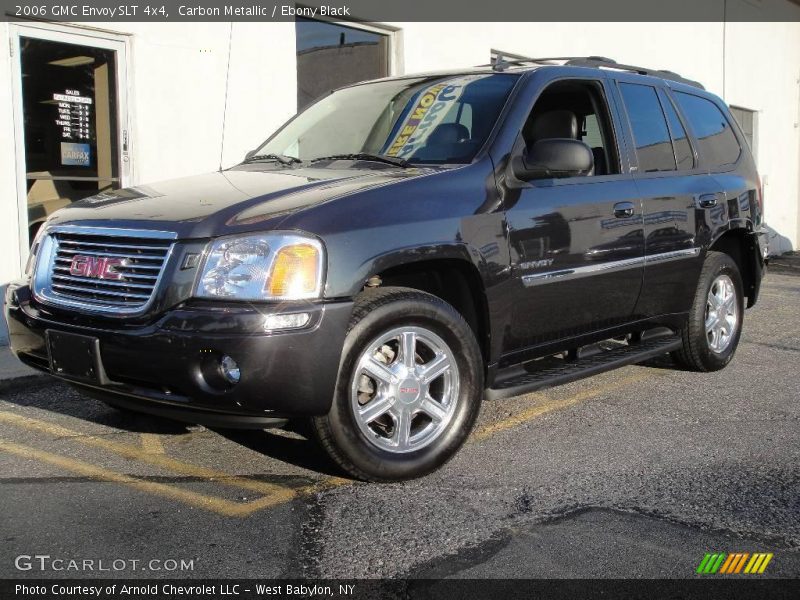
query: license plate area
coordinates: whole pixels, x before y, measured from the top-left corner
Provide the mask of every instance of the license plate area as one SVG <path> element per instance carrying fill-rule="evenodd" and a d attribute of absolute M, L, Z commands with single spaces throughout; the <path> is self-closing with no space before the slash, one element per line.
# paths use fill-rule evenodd
<path fill-rule="evenodd" d="M 46 333 L 47 347 L 51 370 L 56 375 L 88 382 L 99 383 L 102 370 L 99 359 L 99 340 L 93 337 L 74 334 L 57 331 L 49 330 Z"/>

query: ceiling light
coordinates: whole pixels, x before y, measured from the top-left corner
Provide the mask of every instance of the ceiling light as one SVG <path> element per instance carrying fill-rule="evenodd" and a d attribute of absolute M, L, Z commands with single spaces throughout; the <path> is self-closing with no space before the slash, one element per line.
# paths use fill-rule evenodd
<path fill-rule="evenodd" d="M 50 61 L 48 64 L 56 66 L 69 67 L 75 67 L 93 63 L 96 61 L 93 57 L 85 56 L 76 56 L 74 57 L 59 59 L 54 61 Z"/>

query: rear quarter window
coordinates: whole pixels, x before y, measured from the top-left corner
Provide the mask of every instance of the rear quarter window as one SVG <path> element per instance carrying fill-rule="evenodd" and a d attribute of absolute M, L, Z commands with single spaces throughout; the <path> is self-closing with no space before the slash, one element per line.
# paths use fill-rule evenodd
<path fill-rule="evenodd" d="M 736 162 L 741 154 L 741 148 L 728 119 L 714 103 L 707 99 L 687 93 L 675 92 L 675 97 L 698 141 L 698 151 L 702 159 L 708 164 L 715 166 L 723 166 Z"/>

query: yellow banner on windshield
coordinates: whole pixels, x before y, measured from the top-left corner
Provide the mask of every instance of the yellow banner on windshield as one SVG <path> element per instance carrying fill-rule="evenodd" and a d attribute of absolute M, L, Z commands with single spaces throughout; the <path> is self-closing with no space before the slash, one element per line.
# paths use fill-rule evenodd
<path fill-rule="evenodd" d="M 410 155 L 423 145 L 428 136 L 443 119 L 460 98 L 466 85 L 483 76 L 466 76 L 433 85 L 423 91 L 412 110 L 408 113 L 391 143 L 386 154 L 390 156 L 404 157 Z"/>

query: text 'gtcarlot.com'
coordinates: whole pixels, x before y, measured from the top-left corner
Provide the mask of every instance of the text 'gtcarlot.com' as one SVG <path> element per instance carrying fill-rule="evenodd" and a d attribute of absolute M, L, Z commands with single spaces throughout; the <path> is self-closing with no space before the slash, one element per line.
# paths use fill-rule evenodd
<path fill-rule="evenodd" d="M 15 558 L 15 568 L 20 571 L 35 571 L 104 572 L 139 571 L 194 571 L 194 559 L 133 559 L 129 558 L 105 559 L 98 559 L 53 557 L 49 555 L 20 555 Z"/>

